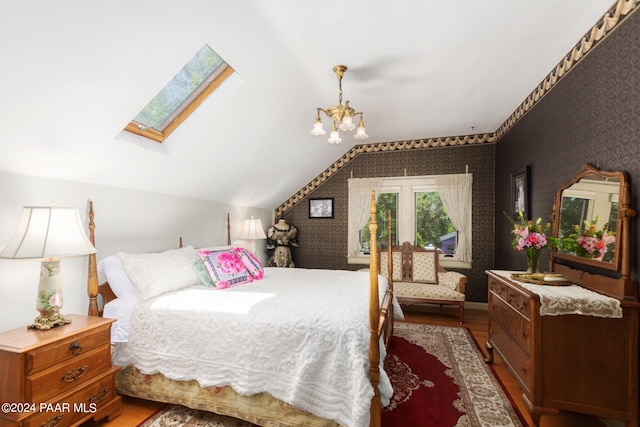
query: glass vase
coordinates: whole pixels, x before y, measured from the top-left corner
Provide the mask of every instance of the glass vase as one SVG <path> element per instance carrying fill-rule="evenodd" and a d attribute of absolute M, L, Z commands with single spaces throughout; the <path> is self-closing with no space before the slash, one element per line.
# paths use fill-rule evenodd
<path fill-rule="evenodd" d="M 527 273 L 533 274 L 539 272 L 539 262 L 540 250 L 535 248 L 527 248 L 525 250 L 527 257 Z"/>

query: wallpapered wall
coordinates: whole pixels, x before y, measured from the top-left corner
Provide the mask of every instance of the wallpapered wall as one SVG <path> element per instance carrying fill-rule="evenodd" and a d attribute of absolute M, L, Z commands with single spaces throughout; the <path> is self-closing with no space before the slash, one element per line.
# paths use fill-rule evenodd
<path fill-rule="evenodd" d="M 292 251 L 294 260 L 299 267 L 342 269 L 355 269 L 359 267 L 347 264 L 346 255 L 347 235 L 347 179 L 352 175 L 357 178 L 376 176 L 402 176 L 406 167 L 408 176 L 464 172 L 466 164 L 474 175 L 473 194 L 473 269 L 460 271 L 468 275 L 467 301 L 486 302 L 487 296 L 485 270 L 491 268 L 521 270 L 527 267 L 525 257 L 511 248 L 511 225 L 501 212 L 510 210 L 511 203 L 511 173 L 529 164 L 530 170 L 529 187 L 531 217 L 550 220 L 556 189 L 565 183 L 588 162 L 606 170 L 622 170 L 627 172 L 631 181 L 632 206 L 638 209 L 640 168 L 640 13 L 632 13 L 566 75 L 523 117 L 494 144 L 490 144 L 362 154 L 349 163 L 304 199 L 284 213 L 284 217 L 299 229 L 300 246 Z M 308 197 L 333 197 L 335 201 L 335 219 L 308 219 Z M 637 218 L 632 221 L 633 279 L 638 281 L 640 240 Z M 549 256 L 545 250 L 541 258 L 541 268 L 548 266 Z"/>
<path fill-rule="evenodd" d="M 361 154 L 354 159 L 304 199 L 284 213 L 283 217 L 299 230 L 299 247 L 291 250 L 297 267 L 337 269 L 358 269 L 366 266 L 358 265 L 349 265 L 346 258 L 348 221 L 348 181 L 353 171 L 353 177 L 360 178 L 379 176 L 383 177 L 402 176 L 412 176 L 459 173 L 464 173 L 468 164 L 469 173 L 473 173 L 473 210 L 472 214 L 473 230 L 473 268 L 461 270 L 468 277 L 467 300 L 485 302 L 487 297 L 485 270 L 492 267 L 494 250 L 493 229 L 494 199 L 494 144 L 486 144 L 440 148 L 430 148 Z M 308 199 L 330 197 L 334 198 L 334 219 L 310 219 L 308 213 L 309 206 Z"/>
<path fill-rule="evenodd" d="M 498 214 L 510 206 L 510 172 L 530 164 L 530 205 L 533 218 L 550 219 L 556 190 L 580 170 L 586 162 L 607 170 L 627 171 L 631 181 L 632 207 L 639 210 L 640 182 L 640 13 L 633 13 L 603 40 L 530 111 L 496 143 L 496 268 L 509 269 L 522 269 L 526 264 L 523 255 L 515 252 L 509 245 L 510 233 L 509 223 Z M 632 222 L 633 280 L 638 281 L 639 234 L 638 229 L 638 216 Z M 548 254 L 545 250 L 540 266 L 548 266 Z"/>

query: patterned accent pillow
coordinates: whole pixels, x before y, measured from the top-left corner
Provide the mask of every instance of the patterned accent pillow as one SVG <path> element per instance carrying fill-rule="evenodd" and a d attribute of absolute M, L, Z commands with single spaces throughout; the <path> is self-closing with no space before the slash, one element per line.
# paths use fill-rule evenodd
<path fill-rule="evenodd" d="M 234 286 L 253 281 L 253 277 L 249 273 L 242 262 L 240 258 L 234 250 L 229 250 L 209 251 L 205 250 L 197 252 L 209 272 L 211 278 L 217 289 L 225 289 L 229 287 Z"/>
<path fill-rule="evenodd" d="M 393 271 L 393 280 L 394 282 L 403 280 L 402 263 L 402 252 L 392 252 L 393 265 L 392 263 Z M 388 268 L 387 264 L 388 254 L 388 250 L 384 249 L 380 249 L 380 260 L 379 271 L 384 277 L 388 277 Z"/>
<path fill-rule="evenodd" d="M 259 280 L 263 278 L 264 274 L 263 266 L 256 256 L 250 251 L 244 248 L 240 247 L 235 247 L 231 249 L 233 249 L 237 254 L 244 266 L 253 278 L 255 280 Z"/>
<path fill-rule="evenodd" d="M 433 283 L 433 284 L 437 283 L 436 258 L 434 257 L 438 256 L 438 253 L 433 251 L 429 251 L 425 252 L 412 252 L 412 260 L 413 274 L 412 272 L 413 281 L 418 282 Z"/>
<path fill-rule="evenodd" d="M 205 265 L 203 259 L 198 259 L 193 261 L 193 265 L 196 272 L 200 280 L 204 286 L 210 287 L 214 287 L 216 286 L 211 277 L 208 270 Z"/>

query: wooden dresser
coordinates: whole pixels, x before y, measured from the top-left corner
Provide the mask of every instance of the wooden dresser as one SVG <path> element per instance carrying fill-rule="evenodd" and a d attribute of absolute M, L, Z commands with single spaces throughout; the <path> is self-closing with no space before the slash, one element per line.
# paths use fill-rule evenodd
<path fill-rule="evenodd" d="M 604 418 L 624 420 L 627 426 L 638 426 L 638 302 L 622 303 L 623 318 L 614 318 L 572 314 L 566 315 L 541 315 L 541 305 L 540 296 L 510 278 L 506 272 L 488 271 L 488 299 L 489 319 L 487 348 L 489 352 L 489 363 L 493 363 L 493 349 L 497 352 L 523 390 L 523 396 L 535 426 L 539 425 L 540 416 L 565 411 L 595 415 Z"/>
<path fill-rule="evenodd" d="M 0 426 L 42 426 L 53 427 L 76 426 L 90 419 L 114 418 L 120 414 L 121 398 L 116 395 L 114 386 L 115 374 L 119 368 L 111 366 L 110 330 L 113 320 L 86 316 L 66 315 L 72 320 L 70 324 L 43 331 L 23 327 L 0 334 L 0 401 L 3 405 L 0 414 Z"/>

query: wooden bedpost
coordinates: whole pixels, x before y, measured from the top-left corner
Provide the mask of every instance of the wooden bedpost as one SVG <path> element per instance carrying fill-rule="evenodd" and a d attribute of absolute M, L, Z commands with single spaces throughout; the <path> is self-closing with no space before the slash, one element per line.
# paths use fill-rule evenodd
<path fill-rule="evenodd" d="M 230 215 L 231 214 L 227 213 L 227 245 L 231 245 L 230 224 Z"/>
<path fill-rule="evenodd" d="M 96 259 L 96 254 L 94 253 L 89 255 L 87 290 L 89 298 L 88 316 L 99 316 L 99 310 L 97 301 L 98 289 L 98 281 Z M 88 227 L 89 231 L 89 238 L 93 246 L 95 247 L 95 226 L 94 219 L 93 202 L 89 200 L 89 223 Z"/>
<path fill-rule="evenodd" d="M 387 244 L 388 285 L 387 295 L 392 299 L 394 294 L 393 281 L 393 257 L 392 248 L 393 244 L 392 235 L 392 214 L 391 210 L 388 210 L 387 233 L 388 233 Z M 389 309 L 386 328 L 385 345 L 388 345 L 393 335 L 394 323 L 395 316 L 393 304 L 391 300 L 388 305 Z"/>
<path fill-rule="evenodd" d="M 388 212 L 387 233 L 388 232 L 387 246 L 387 250 L 388 258 L 387 256 L 388 276 L 387 274 L 390 289 L 393 294 L 393 267 L 392 248 L 393 244 L 392 243 L 392 213 L 390 209 Z"/>
<path fill-rule="evenodd" d="M 370 423 L 370 427 L 381 427 L 381 416 L 382 408 L 379 387 L 380 370 L 379 369 L 380 358 L 379 337 L 378 329 L 380 320 L 379 313 L 378 267 L 377 244 L 377 229 L 375 195 L 375 191 L 371 191 L 370 214 L 370 223 L 369 227 L 370 233 L 370 292 L 369 309 L 370 331 L 369 356 L 370 364 L 369 374 L 371 383 L 374 390 L 374 397 L 372 398 L 370 412 L 371 416 Z"/>

